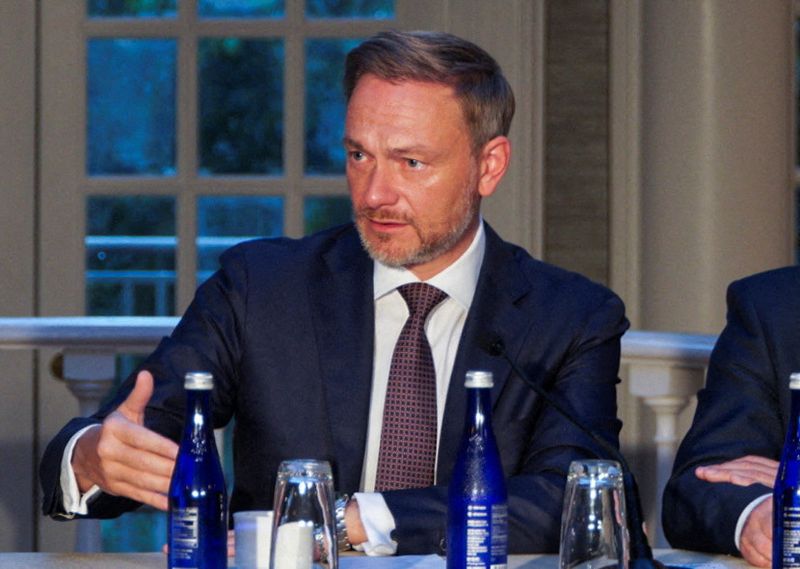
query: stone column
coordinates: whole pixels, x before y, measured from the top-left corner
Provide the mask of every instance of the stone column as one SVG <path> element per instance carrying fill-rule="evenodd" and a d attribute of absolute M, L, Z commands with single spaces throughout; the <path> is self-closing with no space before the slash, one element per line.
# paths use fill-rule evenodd
<path fill-rule="evenodd" d="M 794 238 L 791 139 L 793 135 L 791 104 L 793 62 L 791 1 L 703 0 L 680 2 L 657 0 L 642 3 L 641 46 L 641 158 L 640 277 L 639 292 L 642 329 L 718 333 L 725 322 L 724 290 L 732 280 L 754 272 L 792 263 L 792 242 Z"/>

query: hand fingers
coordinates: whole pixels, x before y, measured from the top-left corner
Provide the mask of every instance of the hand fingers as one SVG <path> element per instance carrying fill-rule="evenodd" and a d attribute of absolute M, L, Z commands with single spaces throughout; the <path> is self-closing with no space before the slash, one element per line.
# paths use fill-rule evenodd
<path fill-rule="evenodd" d="M 167 458 L 173 461 L 177 458 L 178 445 L 173 441 L 141 425 L 133 424 L 115 411 L 104 422 L 104 432 L 100 442 L 110 444 L 107 450 L 111 456 L 116 450 L 124 462 L 129 452 L 142 451 Z"/>
<path fill-rule="evenodd" d="M 155 493 L 165 495 L 169 492 L 172 468 L 163 469 L 161 473 L 151 471 L 135 465 L 133 466 L 117 462 L 106 464 L 100 486 L 108 493 L 130 497 L 137 500 L 130 493 L 132 488 L 138 493 L 146 494 Z"/>
<path fill-rule="evenodd" d="M 712 467 L 729 468 L 748 467 L 768 469 L 777 471 L 779 464 L 777 461 L 765 457 L 754 455 L 748 455 L 720 463 L 706 466 Z"/>
<path fill-rule="evenodd" d="M 144 420 L 144 411 L 152 395 L 154 379 L 150 372 L 143 370 L 137 376 L 134 388 L 122 404 L 118 407 L 117 411 L 123 414 L 129 420 L 141 425 Z"/>
<path fill-rule="evenodd" d="M 124 442 L 132 437 L 123 434 L 121 438 L 111 435 L 102 436 L 97 445 L 97 460 L 92 477 L 103 490 L 112 494 L 124 496 L 147 503 L 162 510 L 166 508 L 166 500 L 152 494 L 164 495 L 168 492 L 177 452 L 177 444 L 167 439 L 165 444 L 161 436 L 149 431 L 144 438 L 148 440 L 155 437 L 155 444 L 134 446 Z M 136 430 L 148 431 L 143 427 L 134 426 Z"/>
<path fill-rule="evenodd" d="M 755 550 L 751 550 L 751 549 L 742 544 L 741 552 L 744 559 L 746 561 L 751 565 L 758 567 L 771 567 L 771 555 L 768 557 Z"/>
<path fill-rule="evenodd" d="M 157 492 L 145 490 L 137 486 L 125 483 L 115 486 L 119 491 L 114 493 L 151 506 L 162 511 L 168 511 L 169 507 L 168 497 L 164 494 Z"/>
<path fill-rule="evenodd" d="M 739 485 L 745 486 L 756 482 L 771 487 L 773 486 L 776 474 L 775 470 L 769 467 L 758 465 L 749 464 L 742 462 L 735 463 L 731 462 L 718 465 L 712 465 L 698 468 L 696 472 L 699 478 L 712 482 L 728 482 Z"/>
<path fill-rule="evenodd" d="M 772 500 L 765 499 L 751 511 L 742 530 L 740 538 L 740 548 L 742 555 L 750 564 L 760 567 L 766 567 L 771 566 L 772 550 Z"/>
<path fill-rule="evenodd" d="M 767 567 L 771 566 L 772 548 L 772 542 L 771 537 L 766 535 L 762 531 L 752 532 L 746 536 L 744 531 L 740 541 L 740 548 L 743 558 L 751 564 L 760 567 Z"/>
<path fill-rule="evenodd" d="M 711 482 L 727 482 L 744 486 L 756 483 L 760 483 L 772 488 L 777 472 L 778 462 L 767 458 L 750 455 L 718 464 L 698 467 L 695 471 L 698 478 Z"/>
<path fill-rule="evenodd" d="M 764 457 L 752 455 L 749 455 L 732 460 L 724 462 L 717 465 L 711 465 L 718 467 L 738 470 L 745 469 L 751 469 L 766 472 L 776 473 L 779 466 L 777 461 Z"/>
<path fill-rule="evenodd" d="M 731 473 L 730 482 L 736 485 L 743 486 L 748 486 L 754 483 L 758 483 L 771 488 L 774 487 L 775 477 L 768 474 L 756 473 L 741 473 L 736 472 Z"/>
<path fill-rule="evenodd" d="M 716 483 L 721 482 L 726 482 L 742 486 L 748 486 L 754 483 L 759 483 L 771 488 L 774 484 L 775 477 L 769 473 L 765 473 L 754 471 L 738 471 L 727 469 L 722 469 L 711 467 L 698 467 L 695 472 L 696 476 L 703 480 Z"/>
<path fill-rule="evenodd" d="M 761 456 L 755 455 L 748 455 L 736 460 L 740 460 L 755 464 L 760 464 L 774 469 L 776 471 L 779 466 L 779 462 L 775 460 Z"/>

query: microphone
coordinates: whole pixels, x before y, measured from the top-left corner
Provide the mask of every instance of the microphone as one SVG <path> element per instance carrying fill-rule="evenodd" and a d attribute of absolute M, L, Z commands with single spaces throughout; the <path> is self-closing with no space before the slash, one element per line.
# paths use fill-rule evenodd
<path fill-rule="evenodd" d="M 609 456 L 620 463 L 622 469 L 628 528 L 630 537 L 630 554 L 629 569 L 649 569 L 664 568 L 663 564 L 654 560 L 651 548 L 643 527 L 643 517 L 639 491 L 634 475 L 620 450 L 598 435 L 581 422 L 572 412 L 555 399 L 543 388 L 524 373 L 507 354 L 503 340 L 495 334 L 488 334 L 479 339 L 479 347 L 490 356 L 503 358 L 511 367 L 512 371 L 548 404 L 572 424 L 598 444 Z"/>

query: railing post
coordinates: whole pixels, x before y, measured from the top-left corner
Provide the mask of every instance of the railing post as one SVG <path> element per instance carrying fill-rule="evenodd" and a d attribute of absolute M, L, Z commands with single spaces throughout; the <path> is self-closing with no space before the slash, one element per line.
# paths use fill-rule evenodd
<path fill-rule="evenodd" d="M 646 522 L 656 547 L 668 547 L 661 525 L 661 497 L 671 472 L 680 439 L 678 427 L 678 415 L 702 386 L 704 379 L 704 367 L 688 367 L 671 365 L 668 361 L 654 363 L 633 363 L 629 365 L 629 390 L 631 394 L 642 399 L 645 405 L 655 413 L 656 431 L 653 441 L 656 449 L 656 481 L 653 499 L 655 507 Z"/>
<path fill-rule="evenodd" d="M 116 357 L 114 352 L 98 351 L 64 350 L 63 375 L 69 389 L 78 399 L 80 416 L 87 416 L 97 411 L 102 400 L 107 395 L 113 384 L 116 371 Z M 102 550 L 102 540 L 99 520 L 91 519 L 78 520 L 76 536 L 75 552 L 97 552 Z"/>

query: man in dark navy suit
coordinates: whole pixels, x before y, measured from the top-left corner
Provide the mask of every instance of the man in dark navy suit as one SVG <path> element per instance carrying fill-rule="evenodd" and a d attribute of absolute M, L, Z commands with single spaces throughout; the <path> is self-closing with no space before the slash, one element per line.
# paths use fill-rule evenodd
<path fill-rule="evenodd" d="M 800 370 L 800 267 L 794 266 L 758 274 L 732 283 L 727 294 L 728 311 L 727 322 L 712 353 L 705 388 L 698 393 L 698 403 L 693 423 L 678 452 L 672 475 L 664 493 L 663 518 L 665 534 L 673 547 L 742 555 L 750 564 L 762 567 L 770 566 L 772 554 L 772 490 L 789 418 L 790 402 L 789 378 L 791 373 Z"/>
<path fill-rule="evenodd" d="M 616 388 L 621 336 L 627 328 L 623 304 L 612 292 L 577 275 L 534 260 L 522 249 L 503 241 L 480 217 L 480 201 L 495 191 L 510 162 L 509 128 L 514 109 L 513 93 L 495 61 L 479 47 L 448 34 L 383 32 L 348 54 L 345 77 L 347 177 L 356 222 L 301 239 L 259 240 L 234 247 L 221 257 L 221 269 L 201 286 L 178 326 L 97 415 L 71 421 L 50 443 L 41 465 L 45 513 L 55 517 L 114 516 L 143 502 L 163 510 L 183 418 L 182 377 L 187 370 L 202 369 L 215 374 L 214 421 L 218 428 L 235 418 L 232 510 L 269 509 L 279 461 L 297 456 L 330 460 L 338 491 L 353 495 L 343 510 L 347 540 L 372 554 L 443 552 L 447 487 L 465 417 L 465 372 L 482 368 L 494 372 L 493 404 L 494 424 L 509 490 L 511 552 L 557 551 L 565 474 L 571 460 L 596 456 L 596 445 L 545 404 L 513 374 L 508 363 L 479 349 L 482 341 L 502 342 L 509 357 L 600 435 L 617 446 Z M 429 485 L 375 492 L 385 396 L 392 352 L 409 312 L 397 287 L 423 281 L 447 294 L 424 321 L 435 370 L 435 467 L 432 461 Z"/>

